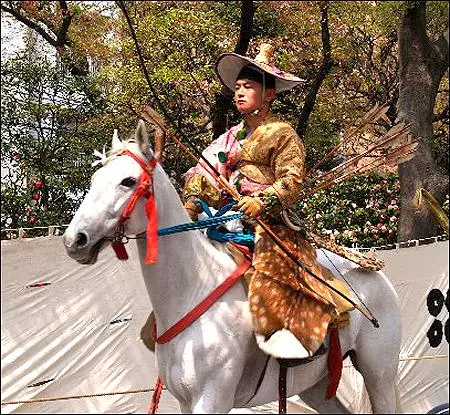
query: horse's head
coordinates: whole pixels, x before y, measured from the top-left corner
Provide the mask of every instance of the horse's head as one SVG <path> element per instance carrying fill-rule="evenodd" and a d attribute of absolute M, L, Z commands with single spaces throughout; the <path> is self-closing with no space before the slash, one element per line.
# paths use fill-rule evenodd
<path fill-rule="evenodd" d="M 146 128 L 144 122 L 140 120 L 137 127 L 134 139 L 122 142 L 115 131 L 112 140 L 112 147 L 108 155 L 104 155 L 102 162 L 103 166 L 94 174 L 91 180 L 91 188 L 77 211 L 63 236 L 63 242 L 69 256 L 83 264 L 92 264 L 96 262 L 99 251 L 109 245 L 118 235 L 129 234 L 138 234 L 144 232 L 148 226 L 147 218 L 138 212 L 149 211 L 149 201 L 154 203 L 152 179 L 157 157 L 161 150 L 158 146 L 155 155 L 150 147 Z"/>

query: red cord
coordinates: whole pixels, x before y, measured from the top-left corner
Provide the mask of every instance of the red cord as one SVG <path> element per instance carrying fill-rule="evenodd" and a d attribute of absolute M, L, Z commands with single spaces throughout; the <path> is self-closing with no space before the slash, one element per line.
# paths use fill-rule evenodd
<path fill-rule="evenodd" d="M 162 379 L 158 376 L 154 391 L 152 397 L 151 403 L 148 412 L 150 414 L 155 414 L 157 411 L 159 403 L 160 398 L 162 393 L 163 385 Z"/>

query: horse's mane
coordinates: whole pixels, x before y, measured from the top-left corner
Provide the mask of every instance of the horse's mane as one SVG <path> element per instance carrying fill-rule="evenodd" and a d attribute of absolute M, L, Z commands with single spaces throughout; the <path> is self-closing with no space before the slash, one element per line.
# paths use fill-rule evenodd
<path fill-rule="evenodd" d="M 124 150 L 128 150 L 141 157 L 146 157 L 146 155 L 142 153 L 134 138 L 130 138 L 121 142 L 123 147 L 114 150 L 112 149 L 105 153 L 105 148 L 104 146 L 102 152 L 95 150 L 94 153 L 100 159 L 93 162 L 92 165 L 93 166 L 100 164 L 104 167 L 108 162 L 122 154 Z"/>

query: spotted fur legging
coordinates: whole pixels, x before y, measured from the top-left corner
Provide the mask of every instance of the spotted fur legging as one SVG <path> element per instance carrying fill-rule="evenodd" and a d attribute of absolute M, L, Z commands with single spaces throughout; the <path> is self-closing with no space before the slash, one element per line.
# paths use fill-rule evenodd
<path fill-rule="evenodd" d="M 255 331 L 267 337 L 283 328 L 290 330 L 310 353 L 314 353 L 322 344 L 332 317 L 333 304 L 327 287 L 294 264 L 286 255 L 261 228 L 257 225 L 253 263 L 254 269 L 249 288 L 249 303 Z M 309 243 L 292 230 L 283 225 L 270 226 L 292 251 L 297 253 L 299 260 L 313 272 L 322 278 L 320 266 L 317 264 L 315 250 Z"/>

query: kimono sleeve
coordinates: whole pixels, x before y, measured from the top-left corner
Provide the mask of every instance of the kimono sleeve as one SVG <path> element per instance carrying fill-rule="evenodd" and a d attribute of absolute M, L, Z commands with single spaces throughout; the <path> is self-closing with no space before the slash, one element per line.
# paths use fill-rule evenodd
<path fill-rule="evenodd" d="M 259 194 L 264 198 L 270 200 L 276 197 L 284 208 L 290 207 L 297 203 L 300 197 L 302 188 L 302 183 L 305 173 L 305 162 L 306 154 L 304 145 L 292 127 L 286 125 L 278 130 L 275 134 L 274 140 L 278 144 L 272 154 L 270 162 L 274 173 L 275 179 L 274 183 Z"/>

